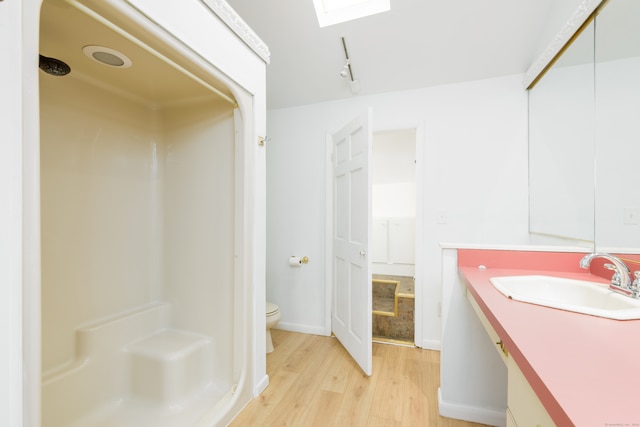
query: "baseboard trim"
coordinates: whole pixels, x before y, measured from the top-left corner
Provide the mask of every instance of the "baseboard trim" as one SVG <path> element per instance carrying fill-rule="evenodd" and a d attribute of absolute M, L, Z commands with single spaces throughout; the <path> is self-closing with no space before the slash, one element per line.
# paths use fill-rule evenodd
<path fill-rule="evenodd" d="M 304 333 L 323 336 L 330 336 L 331 334 L 327 334 L 324 327 L 304 325 L 299 324 L 295 323 L 284 322 L 280 321 L 274 329 L 282 330 L 292 332 Z M 440 351 L 441 347 L 441 340 L 431 340 L 427 339 L 422 341 L 420 346 L 419 342 L 415 343 L 418 347 L 429 350 L 435 350 Z"/>
<path fill-rule="evenodd" d="M 441 341 L 439 340 L 423 339 L 420 346 L 420 343 L 416 342 L 417 343 L 415 344 L 424 349 L 441 351 Z"/>
<path fill-rule="evenodd" d="M 269 379 L 268 375 L 266 375 L 255 385 L 254 390 L 254 398 L 257 397 L 266 389 L 269 384 Z"/>
<path fill-rule="evenodd" d="M 453 402 L 447 402 L 443 400 L 440 387 L 438 390 L 438 402 L 439 414 L 444 417 L 457 419 L 500 427 L 506 427 L 506 410 L 502 411 L 494 409 L 470 406 Z"/>
<path fill-rule="evenodd" d="M 293 323 L 284 322 L 280 321 L 274 329 L 285 330 L 285 331 L 303 333 L 324 336 L 328 336 L 325 330 L 325 327 L 304 325 Z"/>

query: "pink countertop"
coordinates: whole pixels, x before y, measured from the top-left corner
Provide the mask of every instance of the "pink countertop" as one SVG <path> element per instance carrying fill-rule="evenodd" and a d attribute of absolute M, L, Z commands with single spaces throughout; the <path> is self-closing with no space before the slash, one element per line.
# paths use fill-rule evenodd
<path fill-rule="evenodd" d="M 590 274 L 585 270 L 559 271 L 554 267 L 550 270 L 543 270 L 537 265 L 522 269 L 489 267 L 485 269 L 461 265 L 459 269 L 466 281 L 467 287 L 502 340 L 552 418 L 558 426 L 640 426 L 640 320 L 618 321 L 543 307 L 511 300 L 505 297 L 489 283 L 490 277 L 538 274 L 586 280 L 605 282 L 601 277 Z"/>

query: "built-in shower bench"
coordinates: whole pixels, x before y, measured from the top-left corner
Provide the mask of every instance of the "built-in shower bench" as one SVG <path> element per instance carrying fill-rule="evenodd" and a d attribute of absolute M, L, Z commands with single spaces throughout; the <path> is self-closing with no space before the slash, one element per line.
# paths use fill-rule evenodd
<path fill-rule="evenodd" d="M 212 386 L 213 374 L 214 343 L 212 339 L 203 334 L 171 328 L 171 305 L 161 302 L 154 302 L 83 326 L 76 330 L 76 357 L 73 363 L 43 374 L 42 393 L 49 405 L 43 406 L 43 415 L 51 425 L 78 426 L 129 425 L 143 412 L 149 421 L 155 417 L 181 419 L 177 409 L 202 404 L 204 394 L 209 397 L 221 392 Z M 122 404 L 128 402 L 145 402 L 142 406 Z M 161 408 L 154 412 L 153 408 Z"/>
<path fill-rule="evenodd" d="M 165 329 L 131 345 L 127 346 L 126 351 L 130 355 L 131 369 L 131 392 L 135 395 L 155 400 L 161 403 L 173 404 L 188 397 L 202 389 L 213 377 L 211 361 L 213 357 L 213 344 L 211 339 L 206 336 L 190 332 L 172 329 Z"/>

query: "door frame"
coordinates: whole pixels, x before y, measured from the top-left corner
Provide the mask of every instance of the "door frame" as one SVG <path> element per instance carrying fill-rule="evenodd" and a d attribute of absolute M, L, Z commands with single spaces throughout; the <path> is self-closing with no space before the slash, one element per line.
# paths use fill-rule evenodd
<path fill-rule="evenodd" d="M 415 297 L 414 320 L 414 342 L 417 347 L 424 348 L 423 339 L 422 323 L 424 306 L 423 299 L 423 246 L 424 237 L 423 233 L 424 227 L 424 193 L 425 161 L 424 157 L 425 147 L 425 141 L 424 122 L 415 122 L 401 123 L 385 126 L 377 126 L 372 122 L 372 132 L 395 131 L 411 129 L 415 129 L 416 157 L 416 209 L 415 238 Z M 325 145 L 325 277 L 325 335 L 329 337 L 332 333 L 331 322 L 332 299 L 333 255 L 333 179 L 332 144 L 331 133 L 327 131 Z M 370 167 L 372 159 L 368 160 Z"/>

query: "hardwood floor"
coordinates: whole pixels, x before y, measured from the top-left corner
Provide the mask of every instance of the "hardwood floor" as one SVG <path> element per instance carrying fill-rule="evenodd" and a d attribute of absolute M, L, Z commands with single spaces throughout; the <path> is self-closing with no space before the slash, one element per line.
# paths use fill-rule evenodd
<path fill-rule="evenodd" d="M 252 400 L 229 426 L 236 427 L 261 426 L 342 426 L 391 427 L 395 426 L 448 427 L 463 427 L 482 426 L 478 424 L 440 417 L 437 408 L 437 389 L 439 385 L 439 352 L 399 346 L 373 343 L 373 375 L 367 378 L 335 338 L 272 330 L 275 351 L 267 356 L 267 371 L 271 383 L 259 398 Z"/>

